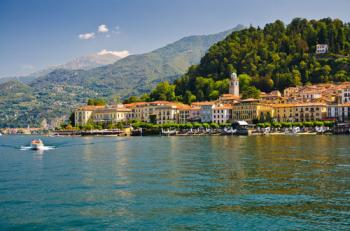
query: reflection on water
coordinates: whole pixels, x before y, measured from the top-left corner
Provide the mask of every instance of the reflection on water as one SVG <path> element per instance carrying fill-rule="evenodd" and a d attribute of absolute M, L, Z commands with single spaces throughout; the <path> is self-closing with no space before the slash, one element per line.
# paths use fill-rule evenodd
<path fill-rule="evenodd" d="M 41 155 L 40 169 L 37 162 L 38 153 L 21 152 L 9 146 L 24 143 L 26 138 L 7 137 L 0 141 L 0 213 L 1 219 L 0 228 L 26 229 L 35 223 L 38 229 L 169 229 L 237 229 L 241 230 L 264 229 L 274 230 L 289 229 L 295 230 L 316 229 L 348 229 L 350 224 L 350 150 L 348 146 L 350 138 L 346 136 L 307 136 L 303 137 L 285 136 L 270 136 L 268 137 L 148 137 L 126 138 L 111 137 L 99 138 L 56 138 L 44 143 L 57 143 L 58 148 Z"/>

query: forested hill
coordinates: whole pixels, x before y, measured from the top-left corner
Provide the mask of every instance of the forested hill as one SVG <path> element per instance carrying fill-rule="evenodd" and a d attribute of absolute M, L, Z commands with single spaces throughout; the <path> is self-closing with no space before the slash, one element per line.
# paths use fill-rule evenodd
<path fill-rule="evenodd" d="M 201 60 L 199 65 L 191 66 L 187 73 L 175 81 L 175 88 L 176 98 L 188 103 L 194 100 L 200 101 L 214 99 L 219 95 L 228 91 L 228 79 L 231 72 L 237 72 L 241 77 L 241 87 L 243 91 L 253 92 L 257 89 L 266 92 L 276 89 L 281 90 L 287 87 L 310 83 L 320 83 L 334 81 L 350 81 L 350 24 L 337 19 L 305 20 L 307 19 L 295 18 L 288 26 L 279 20 L 260 28 L 251 27 L 243 30 L 234 32 L 223 40 L 213 45 Z M 329 53 L 316 55 L 316 44 L 327 44 L 329 48 Z"/>

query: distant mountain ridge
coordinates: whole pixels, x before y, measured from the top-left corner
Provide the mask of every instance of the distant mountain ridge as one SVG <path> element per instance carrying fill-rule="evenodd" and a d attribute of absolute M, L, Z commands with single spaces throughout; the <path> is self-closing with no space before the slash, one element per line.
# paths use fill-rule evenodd
<path fill-rule="evenodd" d="M 181 39 L 164 47 L 158 49 L 148 53 L 136 55 L 131 55 L 119 61 L 109 65 L 103 66 L 88 70 L 71 71 L 67 70 L 56 70 L 31 82 L 30 85 L 33 87 L 42 87 L 49 84 L 55 83 L 75 85 L 83 86 L 101 93 L 105 96 L 112 94 L 116 94 L 122 97 L 126 97 L 131 95 L 140 94 L 147 92 L 155 86 L 158 82 L 166 80 L 173 81 L 185 72 L 190 65 L 197 64 L 200 59 L 211 45 L 223 39 L 233 31 L 239 30 L 244 27 L 240 25 L 234 29 L 211 35 L 190 36 Z"/>
<path fill-rule="evenodd" d="M 216 34 L 185 37 L 171 44 L 148 53 L 137 55 L 131 55 L 110 64 L 86 70 L 69 70 L 62 68 L 56 69 L 39 77 L 29 81 L 25 85 L 22 81 L 14 80 L 0 85 L 0 90 L 3 94 L 0 95 L 0 127 L 34 126 L 38 126 L 43 119 L 56 126 L 63 116 L 67 116 L 73 108 L 86 102 L 87 99 L 93 97 L 103 97 L 111 100 L 116 97 L 119 98 L 125 98 L 131 95 L 136 95 L 149 92 L 158 82 L 167 80 L 172 81 L 185 73 L 190 65 L 198 64 L 201 58 L 207 51 L 210 46 L 223 39 L 233 31 L 241 30 L 245 26 L 239 25 L 233 29 Z M 22 93 L 25 88 L 25 94 Z M 10 93 L 8 89 L 12 89 Z"/>
<path fill-rule="evenodd" d="M 112 54 L 114 53 L 111 51 L 102 50 L 101 52 L 95 54 L 91 54 L 84 56 L 79 57 L 67 62 L 63 64 L 51 66 L 24 76 L 6 77 L 0 78 L 0 83 L 4 83 L 16 79 L 24 83 L 29 83 L 35 79 L 46 75 L 53 71 L 58 69 L 75 70 L 80 70 L 78 69 L 86 70 L 106 65 L 111 64 L 127 56 L 129 52 L 125 51 L 121 51 L 121 55 Z"/>

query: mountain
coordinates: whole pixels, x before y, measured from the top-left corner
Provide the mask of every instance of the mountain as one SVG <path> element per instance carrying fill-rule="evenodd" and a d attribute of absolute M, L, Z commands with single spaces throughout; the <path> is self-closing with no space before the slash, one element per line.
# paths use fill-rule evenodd
<path fill-rule="evenodd" d="M 223 39 L 233 31 L 239 30 L 244 27 L 240 25 L 234 29 L 216 34 L 210 35 L 192 36 L 186 37 L 164 47 L 145 54 L 135 55 L 131 55 L 119 61 L 112 64 L 88 70 L 68 71 L 70 70 L 56 70 L 31 82 L 30 85 L 33 87 L 42 87 L 51 84 L 65 84 L 83 86 L 89 89 L 93 90 L 106 97 L 112 95 L 118 95 L 123 98 L 131 95 L 140 94 L 147 92 L 155 86 L 158 82 L 166 80 L 173 81 L 184 73 L 188 67 L 199 62 L 200 59 L 211 45 Z"/>
<path fill-rule="evenodd" d="M 56 68 L 50 72 L 26 82 L 14 81 L 7 83 L 0 84 L 0 90 L 2 90 L 2 100 L 0 104 L 0 127 L 5 127 L 28 126 L 38 126 L 44 118 L 51 124 L 56 124 L 63 116 L 67 116 L 73 108 L 86 102 L 88 98 L 105 97 L 108 101 L 117 98 L 125 98 L 131 95 L 148 92 L 160 82 L 165 80 L 172 81 L 185 73 L 189 66 L 199 63 L 200 59 L 211 45 L 223 39 L 233 31 L 240 30 L 244 27 L 240 25 L 233 29 L 216 34 L 209 35 L 191 36 L 183 38 L 166 46 L 148 53 L 136 55 L 130 55 L 111 64 L 89 69 L 70 70 L 64 67 Z M 15 94 L 20 93 L 22 88 L 27 90 L 23 97 L 30 97 L 24 102 L 18 102 L 10 98 Z M 17 91 L 14 93 L 8 92 L 8 83 Z"/>
<path fill-rule="evenodd" d="M 240 76 L 240 86 L 244 97 L 252 97 L 259 90 L 267 92 L 277 89 L 281 91 L 287 87 L 305 84 L 309 84 L 331 82 L 350 81 L 350 24 L 337 19 L 308 20 L 295 17 L 290 24 L 286 25 L 280 20 L 267 24 L 263 29 L 252 27 L 231 33 L 223 40 L 211 46 L 209 50 L 201 60 L 199 65 L 193 67 L 183 76 L 175 81 L 175 91 L 177 98 L 187 102 L 191 99 L 199 101 L 216 99 L 221 94 L 227 92 L 230 74 L 236 71 Z M 323 54 L 316 52 L 317 44 L 328 44 L 328 52 Z"/>
<path fill-rule="evenodd" d="M 87 70 L 101 66 L 111 64 L 129 55 L 129 51 L 119 51 L 121 52 L 103 50 L 95 54 L 91 54 L 74 59 L 63 64 L 52 66 L 24 76 L 6 77 L 0 78 L 0 83 L 4 83 L 8 81 L 15 80 L 20 81 L 24 83 L 30 83 L 35 79 L 46 75 L 53 71 L 58 69 L 75 70 Z"/>

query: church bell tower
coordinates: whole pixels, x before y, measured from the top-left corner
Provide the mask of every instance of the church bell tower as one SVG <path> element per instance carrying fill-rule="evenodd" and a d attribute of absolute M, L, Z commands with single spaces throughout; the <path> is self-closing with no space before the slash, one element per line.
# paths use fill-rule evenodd
<path fill-rule="evenodd" d="M 239 80 L 236 73 L 232 73 L 231 75 L 231 79 L 229 89 L 229 94 L 231 94 L 239 97 Z"/>

